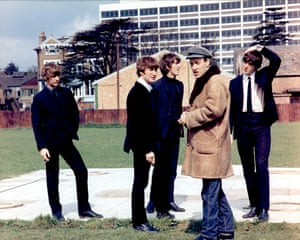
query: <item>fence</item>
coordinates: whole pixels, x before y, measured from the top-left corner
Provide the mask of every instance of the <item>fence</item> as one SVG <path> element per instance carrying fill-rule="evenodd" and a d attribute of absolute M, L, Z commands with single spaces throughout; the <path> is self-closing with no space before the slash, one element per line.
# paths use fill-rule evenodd
<path fill-rule="evenodd" d="M 80 124 L 92 123 L 103 124 L 113 124 L 117 123 L 121 124 L 125 124 L 127 119 L 126 110 L 123 109 L 119 110 L 84 110 L 80 111 Z M 31 112 L 25 112 L 0 111 L 0 128 L 14 128 L 21 127 L 19 128 L 27 127 L 31 127 Z M 300 121 L 300 103 L 294 103 L 290 104 L 278 104 L 277 106 L 279 117 L 279 122 L 289 122 Z"/>
<path fill-rule="evenodd" d="M 90 123 L 105 124 L 113 124 L 117 123 L 121 124 L 125 124 L 127 118 L 126 114 L 126 110 L 81 110 L 80 113 L 80 124 Z M 31 112 L 28 111 L 24 112 L 2 111 L 0 111 L 0 128 L 15 128 L 19 127 L 22 128 L 31 127 Z"/>

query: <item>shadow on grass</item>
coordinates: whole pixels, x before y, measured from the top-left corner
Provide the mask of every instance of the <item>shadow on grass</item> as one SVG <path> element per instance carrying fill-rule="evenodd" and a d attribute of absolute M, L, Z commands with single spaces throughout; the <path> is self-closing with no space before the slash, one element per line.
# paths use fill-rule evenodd
<path fill-rule="evenodd" d="M 202 224 L 202 220 L 190 220 L 187 227 L 185 231 L 186 233 L 195 234 L 199 234 L 201 232 L 202 226 L 201 228 Z"/>

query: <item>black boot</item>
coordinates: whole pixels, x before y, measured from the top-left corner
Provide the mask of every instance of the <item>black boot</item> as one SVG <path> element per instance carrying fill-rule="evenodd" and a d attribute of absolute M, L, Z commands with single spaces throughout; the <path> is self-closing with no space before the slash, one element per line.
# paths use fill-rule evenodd
<path fill-rule="evenodd" d="M 257 211 L 256 207 L 251 207 L 248 213 L 245 214 L 241 217 L 246 218 L 252 218 L 256 216 L 257 216 Z"/>
<path fill-rule="evenodd" d="M 150 200 L 147 205 L 146 209 L 147 213 L 153 213 L 155 211 L 155 207 L 153 201 Z"/>
<path fill-rule="evenodd" d="M 174 202 L 170 202 L 170 210 L 177 212 L 185 212 L 185 209 L 180 207 Z"/>
<path fill-rule="evenodd" d="M 218 239 L 219 240 L 233 240 L 234 238 L 234 232 L 221 232 L 220 234 L 219 232 Z"/>

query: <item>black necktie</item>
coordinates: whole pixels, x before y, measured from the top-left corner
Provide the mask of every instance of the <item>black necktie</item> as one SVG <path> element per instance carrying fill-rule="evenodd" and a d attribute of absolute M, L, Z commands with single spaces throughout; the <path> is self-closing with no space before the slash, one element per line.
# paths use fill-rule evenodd
<path fill-rule="evenodd" d="M 248 85 L 247 100 L 247 112 L 252 112 L 252 104 L 251 97 L 252 99 L 251 94 L 252 96 L 251 87 L 251 79 L 252 78 L 248 77 Z"/>
<path fill-rule="evenodd" d="M 55 87 L 52 91 L 53 96 L 56 98 L 58 97 L 58 89 L 56 88 Z"/>

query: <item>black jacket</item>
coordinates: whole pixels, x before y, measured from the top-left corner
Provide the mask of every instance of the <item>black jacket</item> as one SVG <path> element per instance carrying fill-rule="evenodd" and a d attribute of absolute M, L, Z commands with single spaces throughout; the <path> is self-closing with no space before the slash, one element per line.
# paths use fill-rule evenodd
<path fill-rule="evenodd" d="M 265 104 L 263 113 L 264 113 L 265 124 L 270 125 L 278 119 L 278 115 L 275 102 L 273 97 L 272 88 L 272 82 L 281 64 L 281 60 L 278 55 L 269 49 L 264 47 L 261 52 L 263 56 L 269 59 L 269 65 L 259 70 L 255 73 L 255 82 L 263 89 L 264 93 L 264 100 Z M 239 129 L 239 125 L 241 117 L 242 112 L 243 98 L 243 84 L 242 86 L 243 77 L 244 76 L 240 75 L 230 81 L 231 104 L 230 113 L 230 124 L 231 130 L 234 134 L 235 138 Z"/>
<path fill-rule="evenodd" d="M 127 99 L 127 118 L 126 135 L 124 143 L 124 151 L 128 153 L 131 149 L 134 152 L 145 154 L 151 151 L 155 152 L 157 149 L 157 130 L 155 121 L 155 117 L 153 111 L 151 101 L 151 94 L 143 85 L 138 82 L 137 81 L 128 94 Z"/>
<path fill-rule="evenodd" d="M 59 145 L 64 144 L 75 139 L 79 140 L 77 133 L 79 125 L 79 114 L 76 102 L 70 90 L 66 88 L 61 87 L 57 87 L 54 92 L 46 87 L 34 97 L 31 109 L 32 115 L 32 125 L 37 146 L 38 150 L 46 147 L 47 148 L 54 145 Z"/>
<path fill-rule="evenodd" d="M 171 118 L 171 97 L 170 95 L 172 90 L 168 89 L 168 85 L 167 81 L 171 81 L 171 85 L 176 95 L 178 104 L 177 109 L 178 116 L 174 116 L 176 122 L 180 118 L 182 111 L 183 88 L 183 84 L 181 81 L 174 79 L 169 79 L 164 76 L 162 78 L 156 81 L 152 84 L 153 88 L 152 93 L 152 101 L 158 127 L 159 137 L 161 141 L 166 138 L 168 134 L 170 126 Z M 183 129 L 181 124 L 178 128 L 178 133 L 175 135 L 178 137 L 183 136 Z"/>

